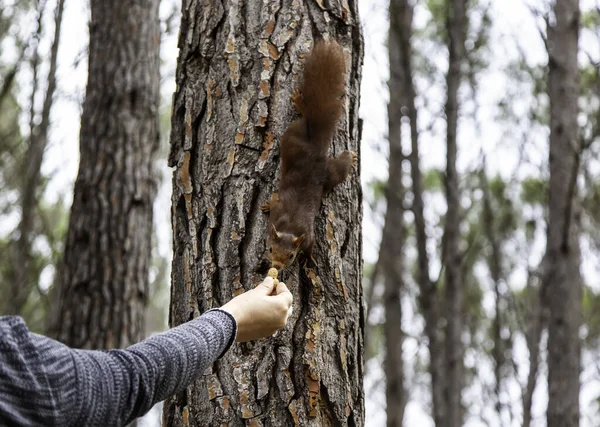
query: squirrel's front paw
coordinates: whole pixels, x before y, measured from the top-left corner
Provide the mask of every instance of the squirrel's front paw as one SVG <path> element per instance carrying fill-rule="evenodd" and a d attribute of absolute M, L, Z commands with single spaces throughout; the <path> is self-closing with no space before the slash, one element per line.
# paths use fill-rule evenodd
<path fill-rule="evenodd" d="M 352 168 L 356 169 L 358 165 L 358 162 L 359 158 L 358 153 L 354 152 L 355 151 L 350 151 L 350 153 L 352 157 Z"/>
<path fill-rule="evenodd" d="M 291 99 L 296 110 L 302 114 L 303 114 L 304 110 L 304 99 L 302 94 L 298 88 L 295 88 L 292 95 L 291 94 Z"/>
<path fill-rule="evenodd" d="M 263 212 L 267 213 L 270 211 L 271 207 L 271 202 L 270 200 L 260 205 L 260 210 Z"/>

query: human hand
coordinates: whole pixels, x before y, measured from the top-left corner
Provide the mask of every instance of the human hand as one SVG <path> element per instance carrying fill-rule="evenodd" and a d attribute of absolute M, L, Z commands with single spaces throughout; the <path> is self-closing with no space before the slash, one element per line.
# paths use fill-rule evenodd
<path fill-rule="evenodd" d="M 250 341 L 272 335 L 279 329 L 285 326 L 292 310 L 293 297 L 285 284 L 280 282 L 275 289 L 273 277 L 268 277 L 256 287 L 234 298 L 220 308 L 227 311 L 235 318 L 238 330 L 236 341 L 241 342 Z"/>

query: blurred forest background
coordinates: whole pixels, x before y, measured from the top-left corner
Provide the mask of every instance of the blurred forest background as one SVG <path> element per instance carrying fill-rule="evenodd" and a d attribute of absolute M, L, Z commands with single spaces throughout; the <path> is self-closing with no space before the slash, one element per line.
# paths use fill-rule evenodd
<path fill-rule="evenodd" d="M 365 45 L 361 108 L 364 121 L 361 151 L 361 169 L 364 194 L 364 282 L 366 313 L 366 426 L 394 425 L 479 426 L 511 426 L 576 425 L 564 420 L 579 416 L 582 426 L 600 425 L 600 120 L 600 2 L 596 0 L 416 0 L 359 0 Z M 79 130 L 88 72 L 89 3 L 60 0 L 0 0 L 0 296 L 0 314 L 21 314 L 33 331 L 50 334 L 61 260 L 65 250 L 74 183 L 77 175 Z M 161 60 L 160 67 L 160 144 L 154 157 L 156 192 L 144 322 L 145 336 L 166 329 L 171 256 L 170 171 L 166 163 L 180 12 L 179 1 L 160 1 Z"/>

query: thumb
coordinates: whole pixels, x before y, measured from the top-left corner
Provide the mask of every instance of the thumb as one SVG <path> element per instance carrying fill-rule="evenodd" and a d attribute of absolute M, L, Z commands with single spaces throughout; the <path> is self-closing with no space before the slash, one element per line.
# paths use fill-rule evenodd
<path fill-rule="evenodd" d="M 263 282 L 258 285 L 255 289 L 259 290 L 260 291 L 266 295 L 270 295 L 272 292 L 274 288 L 274 279 L 271 277 L 266 277 L 263 281 Z"/>

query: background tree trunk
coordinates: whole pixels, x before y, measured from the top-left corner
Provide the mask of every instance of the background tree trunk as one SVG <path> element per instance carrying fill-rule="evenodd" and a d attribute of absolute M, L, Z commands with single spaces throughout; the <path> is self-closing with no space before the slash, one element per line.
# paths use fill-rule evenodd
<path fill-rule="evenodd" d="M 387 207 L 380 251 L 380 263 L 385 286 L 384 295 L 385 321 L 384 327 L 386 351 L 384 367 L 386 386 L 386 411 L 388 427 L 399 427 L 403 425 L 404 412 L 408 397 L 404 382 L 404 368 L 402 348 L 404 337 L 402 327 L 402 307 L 401 300 L 404 287 L 403 272 L 405 267 L 404 262 L 405 227 L 404 220 L 404 190 L 402 166 L 403 157 L 401 136 L 403 88 L 402 47 L 402 33 L 400 27 L 404 24 L 402 6 L 407 7 L 404 1 L 392 0 L 389 7 L 390 13 L 390 27 L 388 39 L 388 49 L 390 61 L 390 75 L 389 84 L 390 101 L 388 106 L 389 171 L 386 192 Z"/>
<path fill-rule="evenodd" d="M 446 419 L 446 403 L 443 396 L 445 379 L 443 337 L 439 328 L 440 312 L 436 286 L 430 276 L 430 261 L 427 249 L 427 237 L 424 211 L 423 190 L 423 182 L 420 164 L 419 143 L 418 112 L 415 102 L 416 98 L 416 91 L 414 83 L 412 33 L 414 7 L 409 0 L 395 0 L 390 3 L 390 18 L 391 28 L 397 41 L 398 61 L 391 70 L 393 76 L 401 86 L 397 94 L 401 103 L 401 113 L 409 119 L 410 125 L 411 151 L 408 159 L 410 163 L 412 186 L 412 210 L 414 217 L 414 224 L 417 249 L 417 267 L 416 278 L 419 288 L 419 305 L 425 321 L 425 334 L 428 340 L 429 358 L 429 372 L 431 377 L 432 415 L 436 426 L 443 426 Z"/>
<path fill-rule="evenodd" d="M 581 315 L 582 281 L 580 272 L 579 223 L 579 212 L 577 196 L 577 180 L 579 168 L 580 144 L 577 119 L 580 82 L 578 62 L 579 4 L 577 0 L 556 0 L 554 7 L 555 25 L 548 25 L 548 54 L 549 58 L 548 91 L 551 106 L 550 117 L 550 155 L 549 220 L 547 232 L 547 246 L 545 260 L 545 285 L 548 290 L 550 310 L 548 352 L 548 383 L 549 397 L 547 415 L 548 427 L 573 427 L 579 425 L 579 406 L 581 345 L 579 335 Z"/>
<path fill-rule="evenodd" d="M 289 98 L 303 69 L 303 60 L 314 39 L 327 33 L 345 48 L 348 66 L 346 107 L 332 148 L 333 153 L 359 149 L 360 125 L 358 114 L 359 88 L 363 52 L 356 1 L 304 2 L 257 2 L 184 0 L 179 44 L 180 50 L 172 124 L 170 165 L 175 167 L 172 210 L 174 242 L 170 326 L 178 325 L 256 285 L 267 271 L 264 261 L 266 219 L 258 208 L 277 187 L 279 160 L 279 138 L 296 115 Z M 314 253 L 318 266 L 314 271 L 295 265 L 282 275 L 294 295 L 294 313 L 285 329 L 272 338 L 235 346 L 185 392 L 164 402 L 164 426 L 360 426 L 364 424 L 363 369 L 363 331 L 361 239 L 361 188 L 355 174 L 326 198 L 316 225 L 317 244 Z"/>
<path fill-rule="evenodd" d="M 85 348 L 105 348 L 124 347 L 139 340 L 143 336 L 144 310 L 148 294 L 149 267 L 151 252 L 152 212 L 156 189 L 153 165 L 154 154 L 158 147 L 159 59 L 160 30 L 159 21 L 159 0 L 91 0 L 89 75 L 80 133 L 80 167 L 76 183 L 63 264 L 61 269 L 56 317 L 56 337 L 71 346 Z"/>
<path fill-rule="evenodd" d="M 533 297 L 529 309 L 530 313 L 527 319 L 525 331 L 525 336 L 529 354 L 529 368 L 526 382 L 522 392 L 523 418 L 522 427 L 530 427 L 533 420 L 532 408 L 533 402 L 533 396 L 536 386 L 538 374 L 540 370 L 541 337 L 544 330 L 547 326 L 548 321 L 547 296 L 542 295 L 542 287 L 538 286 L 534 289 L 531 284 L 536 278 L 536 273 L 528 272 L 527 286 L 532 290 Z"/>
<path fill-rule="evenodd" d="M 491 326 L 491 335 L 494 344 L 491 354 L 494 365 L 494 380 L 495 378 L 494 391 L 495 409 L 501 420 L 504 407 L 502 388 L 504 377 L 504 370 L 506 362 L 505 354 L 506 350 L 504 340 L 502 336 L 502 327 L 506 324 L 502 301 L 506 301 L 501 291 L 501 281 L 505 280 L 503 270 L 503 257 L 501 243 L 497 235 L 498 231 L 498 220 L 492 206 L 492 197 L 486 173 L 486 165 L 484 160 L 480 174 L 480 187 L 483 194 L 482 198 L 483 210 L 482 215 L 483 229 L 490 252 L 488 256 L 488 266 L 493 283 L 494 295 L 494 306 L 495 312 L 493 322 Z M 529 366 L 533 366 L 532 362 Z"/>
<path fill-rule="evenodd" d="M 467 28 L 466 9 L 466 0 L 451 0 L 448 5 L 447 29 L 449 40 L 449 65 L 447 77 L 447 98 L 445 108 L 447 120 L 447 163 L 445 184 L 446 188 L 447 208 L 444 233 L 443 258 L 445 277 L 445 303 L 446 313 L 445 358 L 446 377 L 444 399 L 447 406 L 447 417 L 445 425 L 449 427 L 458 427 L 462 425 L 461 412 L 461 396 L 463 380 L 463 346 L 461 341 L 464 291 L 461 274 L 462 265 L 460 225 L 460 204 L 459 181 L 456 167 L 458 115 L 458 92 L 461 81 L 461 65 L 465 56 L 465 41 Z"/>

